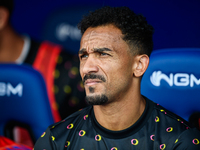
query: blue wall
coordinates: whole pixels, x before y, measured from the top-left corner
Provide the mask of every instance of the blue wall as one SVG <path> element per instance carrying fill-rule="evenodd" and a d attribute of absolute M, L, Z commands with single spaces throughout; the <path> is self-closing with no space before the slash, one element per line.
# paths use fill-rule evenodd
<path fill-rule="evenodd" d="M 47 29 L 47 23 L 51 14 L 59 9 L 69 10 L 72 12 L 66 12 L 70 15 L 76 11 L 81 11 L 78 13 L 82 13 L 84 8 L 89 9 L 108 5 L 113 6 L 128 6 L 137 13 L 143 14 L 147 19 L 149 23 L 153 25 L 155 29 L 154 40 L 154 49 L 184 47 L 200 47 L 200 10 L 199 8 L 200 4 L 200 0 L 153 0 L 122 0 L 118 1 L 110 0 L 103 0 L 99 1 L 89 0 L 71 0 L 73 1 L 65 0 L 14 0 L 15 4 L 14 12 L 12 18 L 12 23 L 15 29 L 20 33 L 28 33 L 32 37 L 39 40 L 44 40 L 50 38 L 49 35 L 44 36 L 44 30 Z M 74 48 L 70 47 L 71 51 L 75 53 L 77 52 L 79 45 L 76 43 Z M 72 20 L 75 18 L 71 16 Z M 74 23 L 80 19 L 78 18 Z"/>

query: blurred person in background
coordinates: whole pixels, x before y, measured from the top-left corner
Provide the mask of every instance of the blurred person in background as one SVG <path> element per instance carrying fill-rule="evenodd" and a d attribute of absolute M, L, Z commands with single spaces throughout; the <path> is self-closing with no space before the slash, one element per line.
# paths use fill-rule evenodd
<path fill-rule="evenodd" d="M 12 26 L 10 20 L 13 11 L 14 5 L 13 0 L 0 0 L 0 63 L 6 63 L 27 64 L 32 66 L 42 74 L 46 82 L 49 99 L 50 99 L 51 107 L 54 117 L 55 122 L 59 121 L 74 112 L 86 106 L 85 99 L 84 101 L 85 94 L 79 72 L 79 62 L 78 57 L 67 53 L 65 49 L 64 51 L 61 46 L 48 42 L 38 42 L 32 39 L 28 36 L 24 36 L 17 33 Z"/>
<path fill-rule="evenodd" d="M 22 144 L 16 143 L 10 139 L 2 136 L 0 136 L 0 150 L 14 150 L 18 149 L 25 150 L 32 150 L 32 148 L 28 146 Z"/>

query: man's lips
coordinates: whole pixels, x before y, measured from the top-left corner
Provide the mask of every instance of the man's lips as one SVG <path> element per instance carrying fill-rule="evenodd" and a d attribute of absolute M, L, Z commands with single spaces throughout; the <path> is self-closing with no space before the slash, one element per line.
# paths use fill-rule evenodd
<path fill-rule="evenodd" d="M 104 76 L 100 75 L 92 74 L 88 74 L 84 76 L 83 80 L 83 84 L 86 85 L 92 85 L 102 82 L 106 82 L 106 78 L 105 80 Z"/>
<path fill-rule="evenodd" d="M 103 82 L 101 80 L 93 79 L 88 79 L 84 82 L 86 83 L 84 84 L 89 86 L 97 84 Z"/>

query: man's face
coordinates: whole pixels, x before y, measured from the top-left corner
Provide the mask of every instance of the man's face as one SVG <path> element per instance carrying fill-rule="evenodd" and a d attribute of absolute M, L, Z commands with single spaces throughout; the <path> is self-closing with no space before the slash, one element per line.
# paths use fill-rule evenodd
<path fill-rule="evenodd" d="M 92 28 L 88 28 L 83 35 L 81 40 L 79 53 L 80 63 L 80 73 L 83 80 L 86 93 L 86 98 L 89 103 L 94 105 L 99 104 L 104 104 L 119 100 L 125 96 L 127 91 L 130 87 L 132 83 L 133 77 L 133 64 L 134 56 L 129 52 L 129 47 L 126 42 L 122 39 L 122 35 L 121 30 L 112 25 L 103 26 Z"/>

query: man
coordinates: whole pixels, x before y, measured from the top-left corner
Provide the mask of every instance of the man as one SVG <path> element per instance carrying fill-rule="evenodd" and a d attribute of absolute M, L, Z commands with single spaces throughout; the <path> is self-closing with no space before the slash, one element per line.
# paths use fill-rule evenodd
<path fill-rule="evenodd" d="M 20 35 L 14 30 L 10 22 L 11 15 L 13 10 L 13 0 L 0 0 L 0 63 L 8 63 L 27 64 L 33 66 L 37 70 L 41 72 L 46 82 L 47 86 L 48 93 L 55 122 L 57 122 L 71 114 L 76 111 L 86 106 L 84 88 L 82 88 L 82 84 L 78 69 L 79 65 L 78 57 L 72 55 L 68 53 L 59 46 L 48 42 L 37 42 L 29 37 Z"/>
<path fill-rule="evenodd" d="M 136 14 L 126 7 L 104 7 L 91 13 L 80 22 L 79 27 L 83 35 L 81 41 L 79 53 L 80 63 L 80 72 L 86 92 L 86 99 L 91 106 L 73 114 L 62 121 L 49 127 L 46 131 L 36 143 L 35 150 L 49 149 L 47 150 L 55 149 L 59 150 L 63 149 L 72 150 L 158 150 L 184 150 L 182 149 L 195 150 L 200 149 L 200 132 L 190 127 L 187 122 L 141 95 L 140 92 L 140 85 L 141 79 L 149 64 L 149 56 L 152 50 L 153 44 L 152 40 L 153 28 L 147 22 L 143 16 Z"/>

